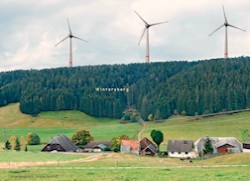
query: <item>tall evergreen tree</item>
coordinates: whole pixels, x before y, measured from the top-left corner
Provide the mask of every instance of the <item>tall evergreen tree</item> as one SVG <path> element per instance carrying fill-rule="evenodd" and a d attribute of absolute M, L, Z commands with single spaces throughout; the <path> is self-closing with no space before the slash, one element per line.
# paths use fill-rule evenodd
<path fill-rule="evenodd" d="M 212 146 L 211 139 L 210 141 L 209 137 L 206 137 L 206 139 L 204 145 L 203 153 L 206 154 L 213 154 L 214 150 Z"/>
<path fill-rule="evenodd" d="M 11 150 L 11 145 L 9 141 L 7 140 L 5 143 L 5 149 L 7 150 Z"/>

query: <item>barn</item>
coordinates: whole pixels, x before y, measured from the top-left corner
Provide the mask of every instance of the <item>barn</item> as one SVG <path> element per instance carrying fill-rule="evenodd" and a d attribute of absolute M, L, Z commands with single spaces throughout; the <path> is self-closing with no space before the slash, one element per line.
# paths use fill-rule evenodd
<path fill-rule="evenodd" d="M 212 146 L 214 150 L 214 154 L 218 154 L 233 153 L 238 153 L 243 151 L 242 145 L 236 138 L 232 137 L 209 137 L 209 138 L 211 141 Z M 206 141 L 206 137 L 198 139 L 195 143 L 196 152 L 200 154 L 201 155 L 203 151 L 205 142 Z"/>
<path fill-rule="evenodd" d="M 219 142 L 213 145 L 215 146 L 213 147 L 217 148 L 217 153 L 222 154 L 224 154 L 228 152 L 231 148 L 236 148 L 234 146 L 226 142 Z"/>
<path fill-rule="evenodd" d="M 79 149 L 67 136 L 63 135 L 60 135 L 55 137 L 40 151 L 47 152 L 55 151 L 62 152 L 75 152 Z"/>
<path fill-rule="evenodd" d="M 156 156 L 158 151 L 157 148 L 149 139 L 145 137 L 146 138 L 143 138 L 140 142 L 140 153 L 141 155 L 145 155 Z"/>

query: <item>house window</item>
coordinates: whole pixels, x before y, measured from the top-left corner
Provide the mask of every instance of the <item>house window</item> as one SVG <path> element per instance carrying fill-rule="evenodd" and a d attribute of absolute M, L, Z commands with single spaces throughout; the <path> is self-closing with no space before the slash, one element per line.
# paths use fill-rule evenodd
<path fill-rule="evenodd" d="M 178 152 L 178 154 L 181 154 L 181 152 Z"/>
<path fill-rule="evenodd" d="M 185 154 L 188 154 L 188 152 L 185 152 Z"/>
<path fill-rule="evenodd" d="M 170 152 L 173 154 L 174 154 L 174 152 Z"/>

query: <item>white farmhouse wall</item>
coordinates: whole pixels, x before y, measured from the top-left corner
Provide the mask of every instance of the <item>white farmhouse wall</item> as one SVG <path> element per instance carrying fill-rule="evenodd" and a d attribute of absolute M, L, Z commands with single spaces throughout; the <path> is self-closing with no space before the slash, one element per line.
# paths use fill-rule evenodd
<path fill-rule="evenodd" d="M 168 156 L 174 158 L 196 158 L 197 156 L 196 152 L 190 152 L 186 154 L 185 152 L 179 152 L 181 153 L 177 152 L 168 152 Z"/>

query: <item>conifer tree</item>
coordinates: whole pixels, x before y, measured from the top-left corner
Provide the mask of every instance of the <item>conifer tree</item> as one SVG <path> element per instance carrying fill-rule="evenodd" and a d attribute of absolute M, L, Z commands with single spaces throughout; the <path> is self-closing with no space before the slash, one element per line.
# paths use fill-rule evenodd
<path fill-rule="evenodd" d="M 9 141 L 7 140 L 5 143 L 5 149 L 7 150 L 11 150 L 11 145 Z"/>
<path fill-rule="evenodd" d="M 203 150 L 204 154 L 213 154 L 214 149 L 213 149 L 211 141 L 209 138 L 210 137 L 207 137 L 204 144 L 204 149 Z"/>
<path fill-rule="evenodd" d="M 16 138 L 16 143 L 14 149 L 14 150 L 19 151 L 21 150 L 21 146 L 20 142 L 18 138 Z"/>

